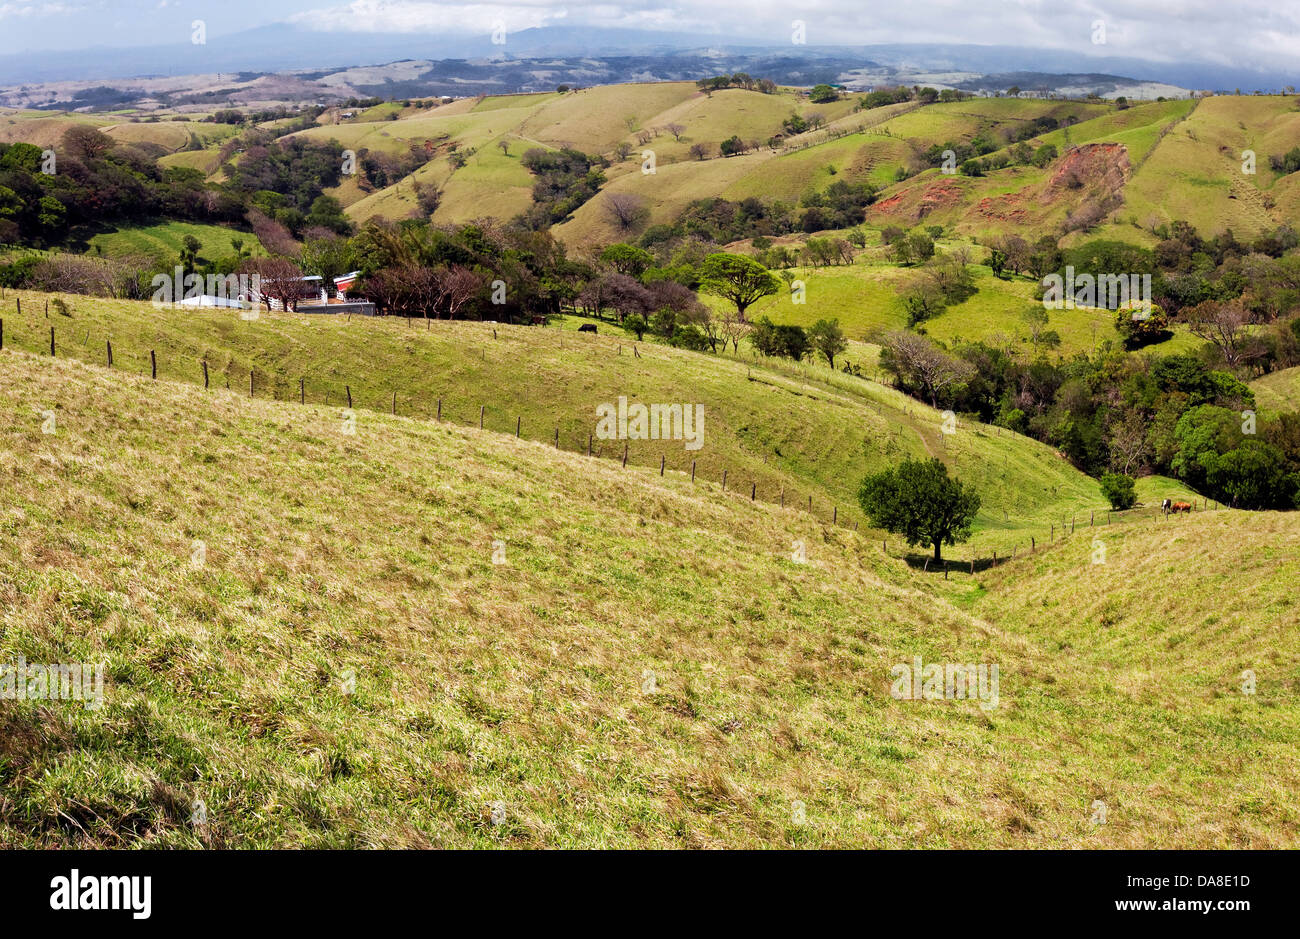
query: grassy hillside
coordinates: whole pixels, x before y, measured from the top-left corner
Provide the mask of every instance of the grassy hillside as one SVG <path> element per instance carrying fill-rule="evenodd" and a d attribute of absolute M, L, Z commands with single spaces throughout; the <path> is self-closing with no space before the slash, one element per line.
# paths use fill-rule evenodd
<path fill-rule="evenodd" d="M 1295 847 L 1298 714 L 1285 689 L 1296 680 L 1294 607 L 1279 585 L 1294 579 L 1298 530 L 1292 517 L 1211 513 L 1111 531 L 1111 556 L 1145 563 L 1147 577 L 1090 565 L 1082 537 L 965 582 L 924 579 L 851 534 L 717 488 L 448 425 L 362 412 L 351 435 L 338 409 L 261 400 L 6 350 L 0 387 L 0 471 L 9 481 L 0 514 L 0 657 L 38 662 L 106 662 L 105 703 L 0 701 L 0 841 L 15 846 L 394 846 Z M 898 700 L 890 695 L 891 667 L 914 658 L 999 666 L 998 702 Z M 1242 532 L 1252 541 L 1250 594 L 1218 545 Z M 1151 577 L 1188 582 L 1195 564 L 1194 589 L 1151 591 Z M 1237 693 L 1241 668 L 1258 671 L 1256 696 Z M 1097 799 L 1108 804 L 1106 825 L 1092 824 Z M 791 560 L 795 541 L 806 545 L 807 563 Z M 200 799 L 208 822 L 189 823 Z"/>
<path fill-rule="evenodd" d="M 1164 136 L 1126 188 L 1127 205 L 1120 212 L 1146 226 L 1151 221 L 1187 220 L 1208 236 L 1230 228 L 1238 237 L 1253 236 L 1293 216 L 1300 205 L 1300 194 L 1295 177 L 1278 177 L 1268 166 L 1268 155 L 1280 155 L 1300 144 L 1300 116 L 1291 97 L 1213 97 L 1201 101 L 1191 113 Z M 1256 172 L 1252 175 L 1242 172 L 1243 151 L 1249 149 L 1256 152 Z"/>
<path fill-rule="evenodd" d="M 238 128 L 228 124 L 195 122 L 186 120 L 145 123 L 125 123 L 106 126 L 101 129 L 116 140 L 129 143 L 140 142 L 157 144 L 173 151 L 181 151 L 192 144 L 203 146 L 217 145 L 238 133 Z"/>
<path fill-rule="evenodd" d="M 809 326 L 821 318 L 838 318 L 848 338 L 867 340 L 876 329 L 903 329 L 908 319 L 896 291 L 918 274 L 877 259 L 880 252 L 870 251 L 852 265 L 813 268 L 797 267 L 790 270 L 792 277 L 805 283 L 804 304 L 793 303 L 791 293 L 785 289 L 754 304 L 750 312 L 751 319 L 767 315 L 775 322 Z M 1035 282 L 1026 277 L 996 278 L 988 267 L 974 264 L 971 269 L 978 292 L 967 300 L 947 308 L 943 314 L 923 323 L 928 334 L 945 343 L 958 339 L 989 341 L 999 335 L 1009 338 L 1017 348 L 1027 348 L 1031 335 L 1020 314 L 1030 305 L 1041 303 L 1033 298 Z M 1069 357 L 1081 352 L 1091 352 L 1106 341 L 1120 343 L 1111 311 L 1080 308 L 1049 311 L 1049 329 L 1061 334 L 1061 347 L 1048 354 Z M 1166 355 L 1199 345 L 1200 341 L 1178 326 L 1173 338 L 1147 348 Z M 718 298 L 703 298 L 719 311 L 727 306 Z M 957 246 L 940 245 L 940 252 Z"/>
<path fill-rule="evenodd" d="M 1250 382 L 1250 387 L 1255 393 L 1257 406 L 1264 411 L 1283 411 L 1300 410 L 1300 366 L 1274 372 Z"/>
<path fill-rule="evenodd" d="M 475 426 L 484 406 L 486 428 L 513 434 L 518 418 L 525 438 L 553 444 L 557 427 L 563 448 L 585 451 L 598 405 L 626 397 L 648 403 L 699 403 L 706 409 L 705 444 L 699 451 L 687 451 L 682 441 L 631 441 L 628 448 L 629 463 L 688 475 L 694 461 L 699 478 L 717 481 L 727 472 L 729 487 L 766 501 L 803 505 L 812 495 L 814 515 L 861 523 L 855 497 L 862 477 L 908 456 L 937 455 L 981 491 L 980 532 L 972 544 L 955 549 L 954 558 L 1009 549 L 1068 517 L 1106 508 L 1097 485 L 1045 445 L 1000 429 L 962 422 L 952 436 L 942 433 L 942 415 L 887 387 L 817 366 L 789 367 L 773 362 L 716 357 L 642 343 L 636 358 L 629 336 L 581 335 L 534 327 L 441 322 L 408 326 L 397 320 L 261 313 L 253 322 L 230 310 L 155 310 L 150 304 L 71 297 L 72 318 L 47 321 L 42 315 L 44 294 L 20 293 L 25 311 L 20 319 L 6 302 L 5 345 L 48 354 L 49 325 L 57 327 L 59 354 L 102 364 L 108 339 L 113 343 L 116 370 L 148 375 L 150 349 L 156 353 L 160 377 L 200 383 L 205 359 L 215 386 L 247 391 L 250 369 L 256 395 L 295 400 L 303 377 L 309 402 L 339 404 L 350 386 L 356 406 L 387 412 L 397 391 L 399 414 L 434 417 L 441 397 L 444 419 Z M 621 461 L 622 442 L 595 440 L 596 454 Z M 1163 494 L 1184 495 L 1182 487 L 1155 479 L 1150 484 Z"/>
<path fill-rule="evenodd" d="M 201 244 L 199 257 L 215 259 L 233 254 L 231 238 L 242 238 L 246 250 L 251 250 L 254 256 L 265 255 L 264 250 L 255 235 L 224 226 L 176 221 L 168 221 L 149 225 L 131 227 L 94 235 L 89 240 L 92 250 L 97 250 L 110 257 L 135 254 L 155 256 L 165 261 L 176 261 L 185 236 L 194 236 Z"/>

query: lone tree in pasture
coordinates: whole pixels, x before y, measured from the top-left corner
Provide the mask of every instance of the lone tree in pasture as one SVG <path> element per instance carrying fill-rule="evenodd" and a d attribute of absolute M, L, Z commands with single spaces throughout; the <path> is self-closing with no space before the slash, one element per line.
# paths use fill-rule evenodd
<path fill-rule="evenodd" d="M 807 334 L 812 346 L 827 359 L 829 367 L 833 369 L 836 356 L 842 354 L 847 348 L 848 344 L 837 319 L 821 319 L 808 329 Z"/>
<path fill-rule="evenodd" d="M 896 467 L 864 479 L 858 496 L 861 507 L 874 526 L 903 536 L 909 544 L 928 548 L 933 545 L 935 562 L 942 561 L 941 546 L 945 543 L 951 545 L 970 538 L 972 522 L 980 507 L 980 499 L 974 489 L 949 476 L 945 465 L 938 458 L 924 461 L 906 460 Z"/>
<path fill-rule="evenodd" d="M 700 270 L 700 288 L 706 292 L 721 297 L 734 305 L 739 317 L 743 322 L 746 309 L 759 299 L 776 293 L 781 285 L 779 279 L 760 263 L 746 256 L 715 252 L 706 258 Z"/>

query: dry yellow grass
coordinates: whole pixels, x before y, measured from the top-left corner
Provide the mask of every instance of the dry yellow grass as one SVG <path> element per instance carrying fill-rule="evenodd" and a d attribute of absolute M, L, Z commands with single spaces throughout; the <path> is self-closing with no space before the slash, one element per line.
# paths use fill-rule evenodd
<path fill-rule="evenodd" d="M 1107 532 L 1111 567 L 1092 566 L 1083 537 L 962 584 L 922 577 L 848 533 L 736 495 L 475 430 L 360 412 L 352 435 L 340 410 L 244 398 L 6 350 L 0 360 L 0 479 L 0 659 L 108 662 L 103 710 L 71 702 L 0 702 L 0 843 L 11 846 L 387 846 L 1294 847 L 1297 841 L 1295 614 L 1288 595 L 1300 532 L 1292 516 L 1213 513 Z M 1000 705 L 891 698 L 891 667 L 919 655 L 928 662 L 999 663 Z M 1260 674 L 1256 696 L 1237 694 L 1234 672 L 1248 666 Z M 1176 579 L 1185 589 L 1156 594 L 1153 577 Z M 1091 823 L 1096 799 L 1108 803 L 1107 824 Z M 207 824 L 189 821 L 196 800 L 206 803 Z M 805 543 L 807 563 L 791 560 L 794 541 Z"/>

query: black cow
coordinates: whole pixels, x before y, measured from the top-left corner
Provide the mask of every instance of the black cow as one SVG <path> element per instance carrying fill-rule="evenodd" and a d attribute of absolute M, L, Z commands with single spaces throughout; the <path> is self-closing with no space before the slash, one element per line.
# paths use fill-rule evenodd
<path fill-rule="evenodd" d="M 579 326 L 578 332 L 584 332 L 597 333 L 597 326 L 594 324 L 584 324 Z"/>

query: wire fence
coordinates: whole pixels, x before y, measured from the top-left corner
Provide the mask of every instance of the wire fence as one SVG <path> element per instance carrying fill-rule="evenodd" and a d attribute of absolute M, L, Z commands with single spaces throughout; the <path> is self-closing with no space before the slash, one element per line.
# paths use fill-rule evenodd
<path fill-rule="evenodd" d="M 58 312 L 51 320 L 47 299 L 40 306 L 41 321 L 34 327 L 27 320 L 38 315 L 30 300 L 25 310 L 20 297 L 14 297 L 16 315 L 23 318 L 21 331 L 15 331 L 13 318 L 0 317 L 0 349 L 19 348 L 35 354 L 64 355 L 157 380 L 161 369 L 167 379 L 274 400 L 364 410 L 457 424 L 525 439 L 595 458 L 655 469 L 647 453 L 633 453 L 628 439 L 601 439 L 579 419 L 552 420 L 541 434 L 522 415 L 494 405 L 472 404 L 462 397 L 419 396 L 392 389 L 377 390 L 342 378 L 294 377 L 263 368 L 235 369 L 232 361 L 215 369 L 208 358 L 170 351 L 160 358 L 156 349 L 128 348 L 105 333 L 59 321 Z M 1042 522 L 1039 535 L 1029 534 L 1000 553 L 994 548 L 974 549 L 970 558 L 933 562 L 914 550 L 890 552 L 888 537 L 881 538 L 882 553 L 923 569 L 974 573 L 1041 552 L 1071 537 L 1081 524 L 1090 529 L 1171 515 L 1159 507 L 1147 506 L 1124 511 L 1092 510 L 1083 522 L 1078 514 Z M 660 452 L 657 466 L 660 477 L 670 472 L 696 483 L 716 483 L 722 492 L 805 512 L 822 522 L 858 532 L 864 521 L 828 499 L 816 500 L 812 493 L 740 477 L 724 466 L 716 479 L 706 479 L 696 459 L 673 459 Z M 827 377 L 793 365 L 783 371 L 793 379 L 825 381 Z M 904 453 L 905 428 L 897 427 L 888 442 L 888 451 Z M 1190 502 L 1192 512 L 1222 508 L 1217 502 L 1202 498 Z M 879 402 L 866 402 L 863 406 L 882 415 L 888 407 Z M 638 344 L 627 342 L 631 356 L 643 357 Z M 623 343 L 618 341 L 616 354 L 623 355 Z M 609 337 L 600 338 L 611 347 L 615 344 Z M 496 326 L 485 324 L 497 338 Z"/>

